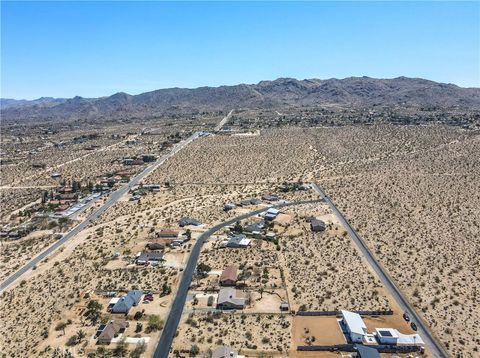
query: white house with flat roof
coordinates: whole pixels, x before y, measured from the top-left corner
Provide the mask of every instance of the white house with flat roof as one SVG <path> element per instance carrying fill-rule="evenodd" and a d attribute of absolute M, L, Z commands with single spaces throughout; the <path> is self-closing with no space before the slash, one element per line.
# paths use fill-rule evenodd
<path fill-rule="evenodd" d="M 341 312 L 342 318 L 342 322 L 346 329 L 351 341 L 355 343 L 362 343 L 363 339 L 368 333 L 367 328 L 363 320 L 359 314 L 350 311 L 342 310 Z"/>
<path fill-rule="evenodd" d="M 421 338 L 419 334 L 403 334 L 397 330 L 392 328 L 375 328 L 375 334 L 378 340 L 381 344 L 404 345 L 424 346 L 424 342 Z"/>

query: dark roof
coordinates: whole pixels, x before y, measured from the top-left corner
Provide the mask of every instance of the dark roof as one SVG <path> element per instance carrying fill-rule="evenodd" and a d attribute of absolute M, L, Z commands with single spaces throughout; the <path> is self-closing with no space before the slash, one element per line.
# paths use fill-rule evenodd
<path fill-rule="evenodd" d="M 192 218 L 184 217 L 179 220 L 179 226 L 181 227 L 191 225 L 197 226 L 201 224 L 201 222 L 197 220 Z"/>
<path fill-rule="evenodd" d="M 162 238 L 170 238 L 174 237 L 174 238 L 178 237 L 179 232 L 174 230 L 168 229 L 163 229 L 158 232 L 157 231 L 157 236 Z"/>
<path fill-rule="evenodd" d="M 165 245 L 159 242 L 151 242 L 153 243 L 149 243 L 145 246 L 150 250 L 163 250 L 165 246 Z"/>
<path fill-rule="evenodd" d="M 253 223 L 248 225 L 244 227 L 244 231 L 248 232 L 261 231 L 265 226 L 266 225 L 262 222 L 256 222 L 258 223 Z"/>
<path fill-rule="evenodd" d="M 379 353 L 375 348 L 363 346 L 364 345 L 356 345 L 355 347 L 357 350 L 359 357 L 364 358 L 379 358 L 381 357 Z"/>
<path fill-rule="evenodd" d="M 310 223 L 312 230 L 324 230 L 326 228 L 326 224 L 322 221 L 315 218 L 311 220 Z"/>

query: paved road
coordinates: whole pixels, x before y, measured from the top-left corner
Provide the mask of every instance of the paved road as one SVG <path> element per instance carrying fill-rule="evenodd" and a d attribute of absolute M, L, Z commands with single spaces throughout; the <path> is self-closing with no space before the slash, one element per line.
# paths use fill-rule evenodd
<path fill-rule="evenodd" d="M 38 255 L 32 259 L 17 271 L 0 284 L 0 293 L 7 289 L 11 285 L 32 268 L 37 265 L 45 258 L 65 243 L 74 237 L 113 205 L 126 193 L 157 168 L 183 148 L 199 137 L 198 133 L 195 133 L 187 139 L 178 143 L 173 147 L 172 151 L 158 159 L 154 164 L 149 166 L 143 171 L 131 179 L 129 183 L 126 184 L 117 190 L 112 192 L 104 204 L 99 208 L 88 216 L 80 223 L 64 236 Z"/>
<path fill-rule="evenodd" d="M 231 116 L 232 115 L 234 110 L 232 109 L 219 123 L 215 128 L 214 130 L 217 132 L 218 131 L 221 129 Z"/>
<path fill-rule="evenodd" d="M 281 208 L 287 206 L 311 203 L 317 203 L 322 200 L 306 200 L 304 201 L 292 202 L 266 207 L 243 214 L 217 225 L 202 234 L 197 240 L 191 251 L 189 258 L 181 279 L 180 283 L 161 336 L 153 357 L 156 358 L 167 358 L 169 354 L 173 339 L 182 315 L 183 309 L 186 301 L 188 290 L 192 280 L 202 246 L 207 239 L 216 232 L 227 226 L 234 224 L 237 222 L 258 214 L 265 211 L 271 207 Z"/>
<path fill-rule="evenodd" d="M 443 347 L 431 332 L 426 324 L 417 313 L 413 307 L 395 284 L 393 280 L 390 276 L 379 263 L 372 254 L 364 241 L 350 225 L 344 216 L 322 189 L 316 184 L 312 182 L 312 186 L 320 195 L 330 207 L 337 218 L 345 228 L 348 233 L 379 277 L 382 282 L 392 295 L 399 305 L 401 309 L 408 313 L 412 321 L 417 324 L 419 334 L 427 345 L 434 357 L 440 357 L 438 358 L 448 357 L 448 355 Z"/>

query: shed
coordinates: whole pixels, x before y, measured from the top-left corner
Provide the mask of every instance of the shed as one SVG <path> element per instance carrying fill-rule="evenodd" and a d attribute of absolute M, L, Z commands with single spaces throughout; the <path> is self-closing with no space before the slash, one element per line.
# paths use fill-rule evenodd
<path fill-rule="evenodd" d="M 318 219 L 315 218 L 310 221 L 311 230 L 314 232 L 318 232 L 323 231 L 326 229 L 326 226 L 324 222 Z"/>
<path fill-rule="evenodd" d="M 224 204 L 223 210 L 226 211 L 228 211 L 236 208 L 236 204 L 232 203 L 228 203 Z"/>

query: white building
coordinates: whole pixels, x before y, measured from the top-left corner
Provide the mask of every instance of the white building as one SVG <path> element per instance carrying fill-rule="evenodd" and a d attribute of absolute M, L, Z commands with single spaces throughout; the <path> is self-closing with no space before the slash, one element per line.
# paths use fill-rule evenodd
<path fill-rule="evenodd" d="M 342 310 L 341 313 L 342 317 L 342 321 L 349 335 L 352 342 L 357 343 L 362 343 L 365 336 L 368 334 L 366 325 L 360 315 L 356 313 L 344 310 Z"/>
<path fill-rule="evenodd" d="M 381 344 L 404 345 L 409 345 L 424 346 L 424 342 L 418 334 L 401 334 L 398 330 L 391 328 L 375 328 L 375 334 L 378 340 Z"/>

